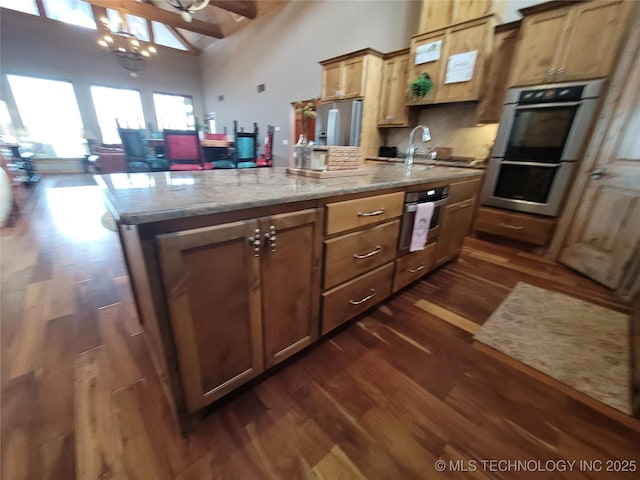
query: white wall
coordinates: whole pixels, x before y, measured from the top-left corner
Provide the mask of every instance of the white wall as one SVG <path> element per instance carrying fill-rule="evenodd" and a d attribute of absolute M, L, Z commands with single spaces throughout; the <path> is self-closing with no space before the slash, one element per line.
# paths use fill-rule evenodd
<path fill-rule="evenodd" d="M 289 147 L 282 144 L 283 139 L 290 140 L 290 102 L 320 95 L 321 81 L 321 68 L 318 61 L 367 47 L 386 52 L 408 47 L 410 36 L 416 33 L 421 1 L 339 1 L 335 0 L 315 1 L 299 1 L 294 0 L 274 11 L 259 17 L 241 31 L 208 47 L 201 57 L 206 111 L 216 113 L 219 127 L 225 126 L 232 132 L 234 119 L 248 131 L 258 121 L 261 137 L 269 124 L 281 127 L 274 140 L 275 165 L 288 165 Z M 257 93 L 257 84 L 266 83 L 266 92 Z M 217 100 L 220 95 L 224 96 L 224 101 Z"/>
<path fill-rule="evenodd" d="M 6 77 L 7 73 L 41 76 L 54 79 L 71 81 L 74 86 L 82 118 L 86 129 L 98 135 L 99 131 L 89 89 L 91 84 L 138 89 L 141 93 L 146 122 L 157 128 L 152 98 L 153 91 L 188 95 L 193 97 L 195 111 L 200 120 L 204 119 L 204 105 L 199 60 L 197 56 L 171 49 L 159 47 L 158 54 L 135 79 L 115 61 L 111 53 L 104 51 L 96 42 L 99 34 L 95 31 L 0 8 L 0 63 L 1 72 L 0 97 L 6 101 L 15 118 L 15 110 Z"/>

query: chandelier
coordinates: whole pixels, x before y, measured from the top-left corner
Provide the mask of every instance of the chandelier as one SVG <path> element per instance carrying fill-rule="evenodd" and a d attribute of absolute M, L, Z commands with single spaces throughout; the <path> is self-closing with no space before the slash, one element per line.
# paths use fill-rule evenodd
<path fill-rule="evenodd" d="M 156 49 L 153 45 L 143 46 L 142 43 L 135 34 L 130 31 L 125 12 L 121 11 L 119 20 L 114 28 L 110 25 L 108 18 L 104 17 L 100 19 L 104 26 L 107 32 L 99 38 L 98 44 L 111 50 L 120 65 L 128 71 L 133 77 L 137 77 L 137 72 L 141 71 L 146 65 L 147 60 L 153 55 L 157 53 Z"/>
<path fill-rule="evenodd" d="M 188 23 L 192 21 L 191 13 L 205 8 L 209 4 L 209 0 L 164 0 L 169 4 L 182 12 L 181 15 L 184 21 Z"/>

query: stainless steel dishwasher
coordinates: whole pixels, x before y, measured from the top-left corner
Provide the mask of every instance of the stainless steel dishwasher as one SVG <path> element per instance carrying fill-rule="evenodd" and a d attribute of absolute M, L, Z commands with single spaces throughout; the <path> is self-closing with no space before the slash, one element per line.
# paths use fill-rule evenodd
<path fill-rule="evenodd" d="M 415 216 L 418 204 L 429 202 L 434 202 L 434 210 L 428 232 L 428 238 L 433 239 L 439 235 L 440 223 L 443 212 L 443 208 L 446 204 L 448 200 L 448 186 L 445 186 L 417 192 L 406 193 L 398 248 L 399 252 L 409 251 Z"/>

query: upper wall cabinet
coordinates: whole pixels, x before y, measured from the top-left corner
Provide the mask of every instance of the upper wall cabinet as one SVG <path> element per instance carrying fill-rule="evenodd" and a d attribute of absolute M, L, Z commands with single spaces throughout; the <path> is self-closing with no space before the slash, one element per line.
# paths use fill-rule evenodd
<path fill-rule="evenodd" d="M 380 102 L 378 124 L 379 127 L 400 127 L 409 126 L 409 110 L 406 103 L 408 83 L 409 49 L 406 49 L 390 53 L 384 55 L 383 71 L 382 76 L 382 91 L 380 97 Z"/>
<path fill-rule="evenodd" d="M 608 76 L 615 62 L 620 42 L 626 30 L 630 9 L 634 7 L 634 2 L 617 0 L 605 1 L 579 2 L 573 5 L 558 8 L 553 1 L 521 10 L 524 16 L 510 83 L 515 86 L 594 79 Z"/>
<path fill-rule="evenodd" d="M 322 79 L 322 101 L 363 97 L 365 90 L 368 70 L 370 70 L 371 64 L 370 56 L 374 56 L 378 58 L 383 57 L 380 53 L 370 49 L 366 49 L 319 62 L 323 66 Z"/>
<path fill-rule="evenodd" d="M 503 1 L 481 0 L 423 0 L 420 20 L 418 28 L 419 33 L 428 32 L 446 27 L 450 25 L 463 22 L 494 13 L 502 18 L 507 2 Z"/>
<path fill-rule="evenodd" d="M 416 35 L 411 38 L 409 74 L 409 83 L 415 80 L 423 73 L 427 73 L 433 82 L 432 92 L 421 98 L 409 98 L 407 105 L 422 105 L 436 103 L 445 103 L 478 100 L 482 98 L 482 87 L 484 83 L 485 65 L 491 52 L 494 28 L 497 22 L 495 16 L 490 15 L 450 26 L 443 29 Z M 469 56 L 461 54 L 476 54 Z"/>
<path fill-rule="evenodd" d="M 378 149 L 383 143 L 383 137 L 377 126 L 379 117 L 381 78 L 383 70 L 383 54 L 373 49 L 364 49 L 319 62 L 322 66 L 322 97 L 321 102 L 329 102 L 344 99 L 362 98 L 362 112 L 360 138 L 361 153 L 363 161 L 365 157 L 377 155 Z"/>
<path fill-rule="evenodd" d="M 485 77 L 484 93 L 477 109 L 476 123 L 498 123 L 502 112 L 512 65 L 521 23 L 517 21 L 496 26 L 494 36 L 492 49 Z"/>

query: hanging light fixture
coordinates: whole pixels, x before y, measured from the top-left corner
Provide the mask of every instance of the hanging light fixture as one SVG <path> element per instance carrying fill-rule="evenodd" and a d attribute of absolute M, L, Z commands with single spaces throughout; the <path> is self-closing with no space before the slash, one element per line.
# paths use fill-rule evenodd
<path fill-rule="evenodd" d="M 184 21 L 188 23 L 192 22 L 192 18 L 191 14 L 196 11 L 203 9 L 209 4 L 209 0 L 164 0 L 173 7 L 181 11 L 181 15 Z"/>
<path fill-rule="evenodd" d="M 138 77 L 137 72 L 141 71 L 146 65 L 147 60 L 153 55 L 157 53 L 156 49 L 153 45 L 143 46 L 142 43 L 135 34 L 130 31 L 124 9 L 119 12 L 120 17 L 116 26 L 112 26 L 106 16 L 100 19 L 104 26 L 107 32 L 99 38 L 98 44 L 111 50 L 120 65 L 130 72 L 131 76 Z"/>

